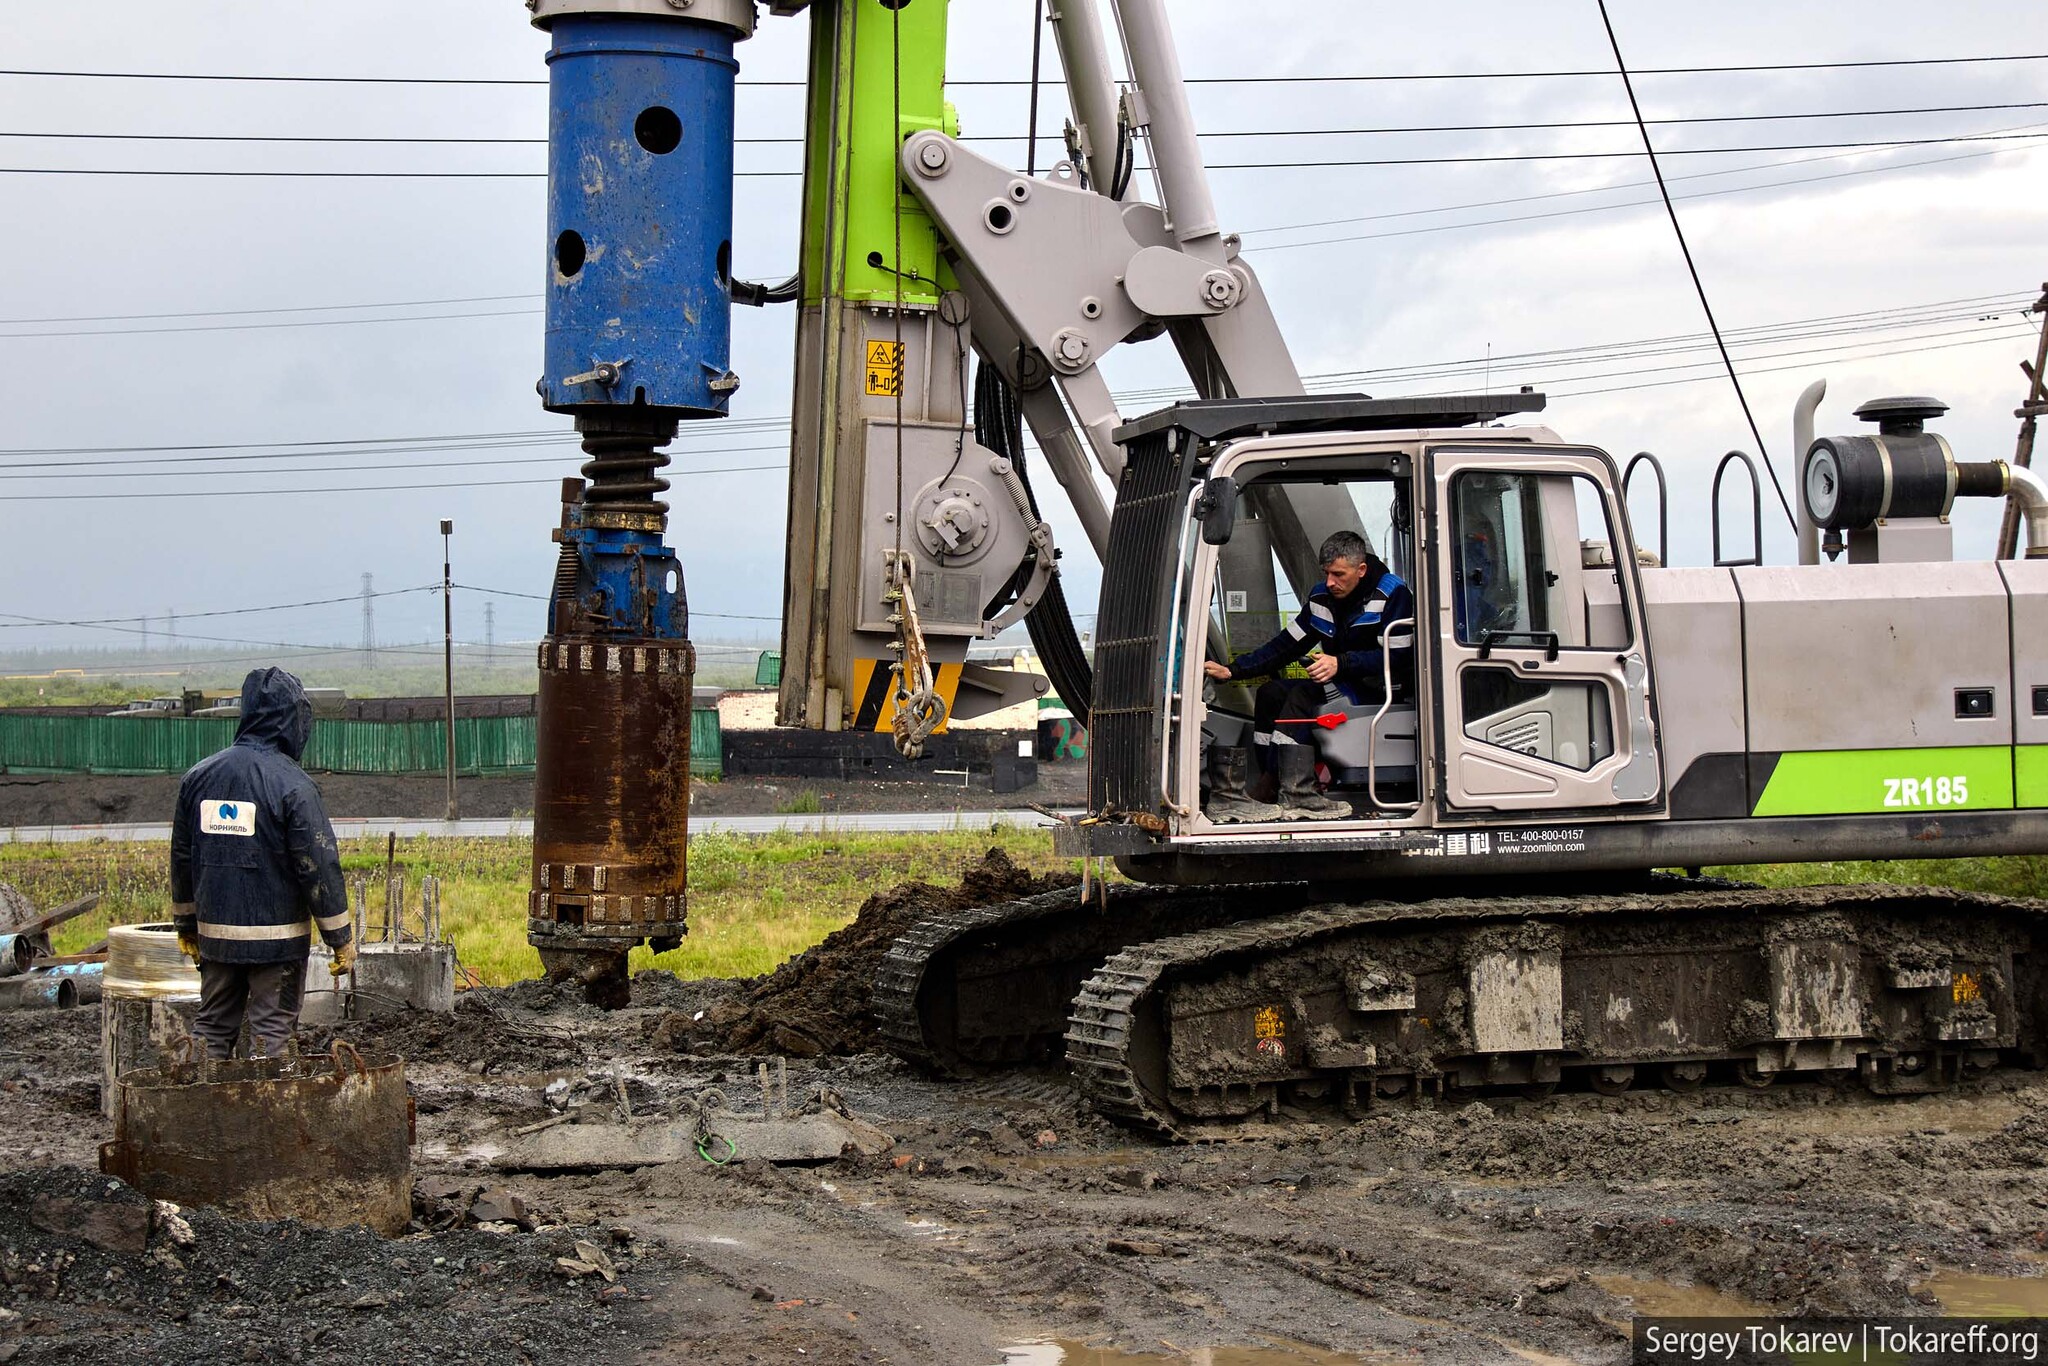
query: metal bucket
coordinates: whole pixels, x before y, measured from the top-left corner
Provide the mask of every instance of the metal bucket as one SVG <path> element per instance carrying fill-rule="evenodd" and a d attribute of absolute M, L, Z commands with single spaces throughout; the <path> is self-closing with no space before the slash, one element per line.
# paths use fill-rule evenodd
<path fill-rule="evenodd" d="M 365 1225 L 386 1236 L 402 1232 L 411 1218 L 410 1146 L 413 1138 L 413 1113 L 400 1060 L 365 1059 L 346 1043 L 337 1042 L 331 1055 L 174 1063 L 127 1074 L 119 1082 L 114 1139 L 100 1148 L 100 1169 L 159 1199 L 218 1208 L 234 1216 L 255 1219 L 295 1219 L 326 1228 Z"/>
<path fill-rule="evenodd" d="M 189 1049 L 200 996 L 198 967 L 177 947 L 174 925 L 161 923 L 112 927 L 109 931 L 108 956 L 102 982 L 102 1113 L 111 1119 L 116 1111 L 116 1081 L 134 1070 L 155 1066 L 180 1049 Z"/>

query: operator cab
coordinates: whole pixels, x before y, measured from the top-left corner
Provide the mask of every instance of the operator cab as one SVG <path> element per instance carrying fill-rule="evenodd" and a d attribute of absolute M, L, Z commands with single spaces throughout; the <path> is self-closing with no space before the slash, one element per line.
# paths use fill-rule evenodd
<path fill-rule="evenodd" d="M 1142 849 L 1124 840 L 1113 852 L 1258 853 L 1314 845 L 1391 850 L 1403 839 L 1422 849 L 1425 832 L 1525 812 L 1610 820 L 1662 800 L 1641 592 L 1613 464 L 1601 451 L 1566 445 L 1544 427 L 1483 425 L 1543 407 L 1538 394 L 1377 401 L 1355 397 L 1187 403 L 1136 421 L 1117 433 L 1129 457 L 1118 499 L 1100 617 L 1091 806 L 1148 832 Z M 1361 538 L 1373 567 L 1366 580 L 1408 590 L 1339 600 L 1335 613 L 1372 629 L 1348 636 L 1336 678 L 1312 678 L 1313 649 L 1281 648 L 1280 680 L 1299 689 L 1264 741 L 1254 733 L 1260 680 L 1205 677 L 1204 660 L 1231 663 L 1288 632 L 1298 641 L 1333 616 L 1319 553 L 1342 531 Z M 1282 737 L 1314 748 L 1312 816 L 1286 798 L 1302 788 L 1300 755 L 1281 761 Z M 1219 786 L 1233 791 L 1242 773 L 1248 801 L 1217 804 Z M 1260 748 L 1249 760 L 1232 769 L 1230 752 Z M 1261 776 L 1292 766 L 1292 782 Z"/>

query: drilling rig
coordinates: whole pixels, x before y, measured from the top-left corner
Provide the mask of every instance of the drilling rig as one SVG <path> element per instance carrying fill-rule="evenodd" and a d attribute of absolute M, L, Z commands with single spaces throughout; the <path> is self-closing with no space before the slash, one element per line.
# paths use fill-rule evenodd
<path fill-rule="evenodd" d="M 690 650 L 678 566 L 663 541 L 659 450 L 682 421 L 726 411 L 728 300 L 798 304 L 780 720 L 813 729 L 886 731 L 910 755 L 950 720 L 1031 696 L 1044 682 L 968 664 L 967 643 L 1024 620 L 1058 692 L 1091 731 L 1088 815 L 1055 831 L 1055 848 L 1134 881 L 927 921 L 894 946 L 875 988 L 879 1025 L 901 1056 L 946 1073 L 1061 1055 L 1104 1112 L 1168 1136 L 1298 1106 L 1483 1087 L 1695 1088 L 1717 1073 L 1754 1086 L 1805 1073 L 1893 1092 L 1937 1090 L 1999 1061 L 2048 1059 L 2042 906 L 1914 889 L 1760 890 L 1652 874 L 1710 864 L 2037 853 L 2048 845 L 2048 487 L 2025 467 L 1957 458 L 1925 396 L 1866 402 L 1870 433 L 1815 439 L 1816 383 L 1794 413 L 1801 562 L 1763 564 L 1760 479 L 1739 452 L 1716 471 L 1713 565 L 1673 567 L 1631 527 L 1629 485 L 1642 468 L 1542 426 L 1540 393 L 1389 398 L 1307 394 L 1265 293 L 1212 200 L 1163 0 L 1114 0 L 1128 82 L 1117 85 L 1096 0 L 1058 0 L 1049 15 L 1074 113 L 1061 161 L 1026 175 L 964 145 L 944 95 L 946 0 L 790 0 L 772 14 L 809 13 L 811 45 L 801 267 L 786 287 L 735 283 L 730 268 L 733 51 L 756 17 L 745 0 L 531 0 L 552 39 L 547 407 L 575 416 L 592 461 L 565 492 L 561 559 L 543 665 L 531 935 L 552 970 L 618 1000 L 626 947 L 683 933 Z M 1303 736 L 1266 735 L 1249 682 L 1210 674 L 1294 621 L 1302 639 L 1333 611 L 1330 545 L 1367 547 L 1378 606 L 1413 600 L 1342 660 Z M 1115 347 L 1167 339 L 1198 397 L 1134 419 L 1119 412 L 1099 366 Z M 1104 570 L 1095 654 L 1081 650 L 1041 498 L 1057 485 Z M 1950 513 L 1969 497 L 2009 497 L 2029 528 L 2023 560 L 1957 561 Z M 1314 791 L 1313 811 L 1218 799 L 1266 740 Z M 1755 514 L 1747 553 L 1722 546 L 1721 477 L 1747 471 Z M 1141 144 L 1159 202 L 1132 189 Z"/>

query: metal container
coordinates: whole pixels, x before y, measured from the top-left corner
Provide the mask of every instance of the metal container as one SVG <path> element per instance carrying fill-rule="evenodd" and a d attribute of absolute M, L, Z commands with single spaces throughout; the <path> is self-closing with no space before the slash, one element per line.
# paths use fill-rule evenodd
<path fill-rule="evenodd" d="M 174 926 L 168 923 L 111 927 L 108 936 L 108 956 L 102 981 L 102 1113 L 110 1118 L 115 1114 L 118 1079 L 135 1070 L 156 1066 L 172 1051 L 190 1048 L 200 993 L 198 968 L 177 946 Z"/>
<path fill-rule="evenodd" d="M 337 1042 L 331 1055 L 174 1063 L 125 1075 L 119 1085 L 114 1139 L 100 1149 L 100 1169 L 159 1199 L 218 1208 L 242 1219 L 295 1219 L 331 1229 L 363 1224 L 386 1236 L 402 1232 L 411 1218 L 410 1146 L 413 1140 L 413 1114 L 400 1060 L 365 1059 L 345 1043 Z"/>

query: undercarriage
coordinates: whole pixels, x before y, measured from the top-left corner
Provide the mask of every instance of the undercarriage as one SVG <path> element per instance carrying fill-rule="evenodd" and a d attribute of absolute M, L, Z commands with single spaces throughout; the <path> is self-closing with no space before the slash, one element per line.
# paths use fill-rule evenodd
<path fill-rule="evenodd" d="M 879 976 L 875 1002 L 883 1032 L 899 1055 L 936 1074 L 965 1075 L 1064 1056 L 1078 1086 L 1105 1115 L 1165 1138 L 1206 1138 L 1237 1123 L 1497 1091 L 1542 1097 L 1561 1085 L 1615 1095 L 1634 1086 L 1770 1085 L 1783 1077 L 1862 1086 L 1881 1094 L 1934 1092 L 2002 1063 L 2039 1066 L 2042 983 L 2035 948 L 2048 903 L 1923 888 L 1865 886 L 1767 889 L 1654 875 L 1561 894 L 1473 895 L 1357 900 L 1299 883 L 1213 890 L 1115 886 L 1082 903 L 1071 890 L 929 920 L 894 946 Z"/>

